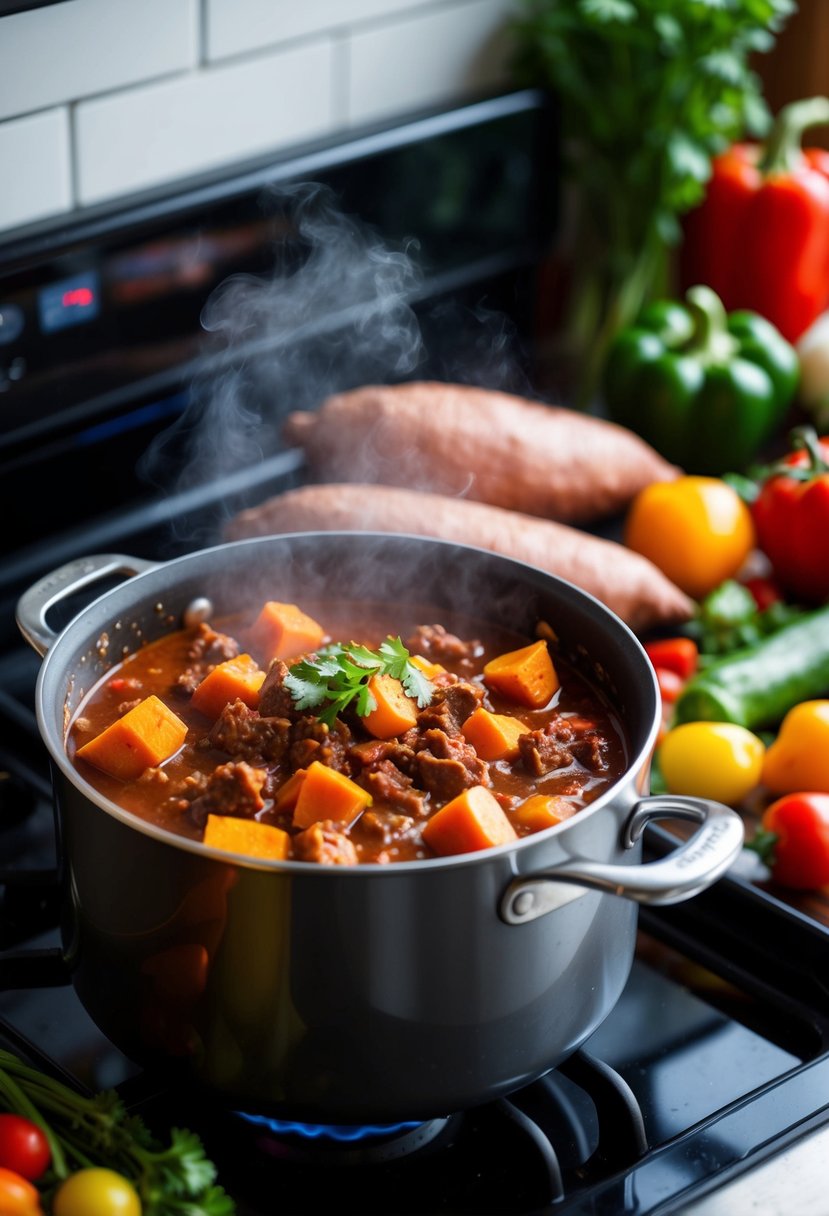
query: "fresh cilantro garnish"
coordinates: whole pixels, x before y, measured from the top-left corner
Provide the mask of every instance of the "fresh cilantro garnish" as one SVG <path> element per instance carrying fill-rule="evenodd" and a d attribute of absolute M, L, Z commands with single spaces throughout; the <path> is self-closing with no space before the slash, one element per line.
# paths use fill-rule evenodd
<path fill-rule="evenodd" d="M 430 703 L 433 693 L 433 685 L 419 668 L 412 663 L 410 655 L 399 636 L 386 638 L 375 651 L 354 643 L 333 643 L 321 648 L 313 657 L 301 660 L 292 666 L 284 680 L 297 708 L 315 710 L 322 706 L 318 718 L 329 725 L 353 702 L 357 715 L 363 718 L 376 708 L 376 702 L 367 684 L 374 675 L 388 675 L 401 681 L 405 691 L 422 708 Z"/>

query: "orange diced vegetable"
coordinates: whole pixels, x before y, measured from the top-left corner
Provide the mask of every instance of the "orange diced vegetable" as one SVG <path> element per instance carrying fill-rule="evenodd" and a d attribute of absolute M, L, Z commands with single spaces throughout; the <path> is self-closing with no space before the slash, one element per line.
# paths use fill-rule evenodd
<path fill-rule="evenodd" d="M 372 795 L 343 774 L 315 760 L 305 772 L 294 809 L 293 826 L 305 828 L 319 821 L 329 820 L 346 826 L 353 822 L 372 801 Z"/>
<path fill-rule="evenodd" d="M 206 845 L 231 852 L 261 858 L 283 860 L 287 858 L 290 846 L 290 835 L 280 828 L 251 819 L 208 813 L 203 840 Z"/>
<path fill-rule="evenodd" d="M 303 782 L 307 773 L 307 769 L 299 769 L 278 789 L 274 798 L 273 809 L 278 813 L 293 811 Z"/>
<path fill-rule="evenodd" d="M 518 754 L 518 738 L 529 730 L 529 726 L 508 715 L 495 714 L 479 706 L 462 724 L 461 730 L 465 738 L 475 749 L 479 757 L 488 761 L 503 759 L 514 759 Z"/>
<path fill-rule="evenodd" d="M 512 819 L 532 833 L 554 826 L 575 814 L 576 808 L 566 799 L 559 796 L 537 794 L 530 797 L 512 812 Z"/>
<path fill-rule="evenodd" d="M 363 726 L 378 739 L 389 739 L 404 733 L 417 724 L 417 703 L 407 695 L 400 681 L 388 675 L 373 675 L 368 682 L 368 688 L 376 702 L 376 708 L 362 718 Z"/>
<path fill-rule="evenodd" d="M 187 732 L 187 725 L 155 695 L 150 695 L 78 750 L 77 756 L 119 780 L 126 781 L 137 779 L 148 767 L 159 765 L 177 752 L 184 742 Z"/>
<path fill-rule="evenodd" d="M 431 661 L 419 655 L 411 655 L 409 661 L 412 665 L 416 667 L 430 680 L 434 680 L 436 676 L 446 674 L 447 669 L 440 664 Z"/>
<path fill-rule="evenodd" d="M 434 814 L 423 829 L 422 835 L 425 842 L 439 855 L 451 855 L 484 849 L 512 841 L 518 837 L 511 823 L 495 797 L 486 787 L 478 785 L 465 790 Z"/>
<path fill-rule="evenodd" d="M 274 659 L 290 660 L 314 650 L 321 645 L 326 633 L 320 624 L 301 610 L 297 605 L 275 601 L 267 601 L 249 632 L 250 644 L 256 652 L 261 654 L 267 665 Z"/>
<path fill-rule="evenodd" d="M 249 654 L 241 654 L 217 665 L 198 685 L 192 695 L 191 702 L 194 708 L 209 718 L 217 719 L 225 706 L 240 699 L 251 709 L 257 709 L 259 701 L 259 690 L 265 678 L 265 674 Z"/>
<path fill-rule="evenodd" d="M 498 656 L 484 666 L 484 678 L 487 685 L 514 701 L 533 708 L 545 706 L 559 687 L 559 681 L 545 640 L 541 639 L 531 645 Z"/>

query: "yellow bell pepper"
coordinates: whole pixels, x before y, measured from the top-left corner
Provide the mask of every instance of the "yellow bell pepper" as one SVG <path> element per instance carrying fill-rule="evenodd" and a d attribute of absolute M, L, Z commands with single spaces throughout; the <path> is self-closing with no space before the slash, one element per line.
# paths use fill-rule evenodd
<path fill-rule="evenodd" d="M 743 800 L 760 782 L 765 750 L 763 740 L 737 723 L 694 721 L 673 727 L 665 736 L 658 750 L 658 762 L 668 792 L 711 799 L 733 806 Z"/>
<path fill-rule="evenodd" d="M 782 720 L 777 737 L 766 750 L 762 774 L 762 783 L 771 793 L 778 794 L 802 791 L 829 792 L 829 700 L 802 701 L 793 707 Z"/>
<path fill-rule="evenodd" d="M 739 571 L 755 545 L 755 532 L 749 509 L 730 484 L 717 478 L 685 475 L 670 481 L 652 483 L 639 492 L 632 502 L 625 521 L 624 540 L 628 547 L 648 558 L 669 578 L 692 598 L 699 599 Z"/>

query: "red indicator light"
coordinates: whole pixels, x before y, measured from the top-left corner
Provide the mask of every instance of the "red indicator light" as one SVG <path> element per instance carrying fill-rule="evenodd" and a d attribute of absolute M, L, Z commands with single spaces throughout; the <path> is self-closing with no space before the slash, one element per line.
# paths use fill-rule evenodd
<path fill-rule="evenodd" d="M 91 305 L 94 301 L 94 295 L 91 289 L 87 287 L 74 288 L 63 293 L 61 302 L 64 307 L 85 307 Z"/>

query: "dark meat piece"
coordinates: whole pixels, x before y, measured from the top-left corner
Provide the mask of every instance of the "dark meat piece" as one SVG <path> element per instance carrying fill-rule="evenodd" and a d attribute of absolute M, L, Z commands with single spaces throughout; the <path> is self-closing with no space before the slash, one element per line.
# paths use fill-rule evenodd
<path fill-rule="evenodd" d="M 372 796 L 375 801 L 398 807 L 409 815 L 419 819 L 426 815 L 424 795 L 414 789 L 412 779 L 401 771 L 390 759 L 384 759 L 361 776 L 360 783 Z"/>
<path fill-rule="evenodd" d="M 441 730 L 431 729 L 424 732 L 417 753 L 417 763 L 420 782 L 436 802 L 442 805 L 473 785 L 490 785 L 488 764 L 479 758 L 475 750 L 460 737 L 452 738 Z"/>
<path fill-rule="evenodd" d="M 453 661 L 472 658 L 481 652 L 481 643 L 476 640 L 465 642 L 449 632 L 441 625 L 420 625 L 406 644 L 409 651 L 438 662 L 442 660 Z"/>
<path fill-rule="evenodd" d="M 353 842 L 346 836 L 330 821 L 316 822 L 292 839 L 292 855 L 295 860 L 316 862 L 320 864 L 337 865 L 358 865 L 358 856 Z"/>
<path fill-rule="evenodd" d="M 542 729 L 531 731 L 521 735 L 518 740 L 519 753 L 525 767 L 536 776 L 541 776 L 554 770 L 568 768 L 573 762 L 573 754 L 562 744 L 557 736 L 554 723 L 550 723 Z M 554 730 L 548 729 L 552 725 Z"/>
<path fill-rule="evenodd" d="M 187 695 L 191 695 L 199 683 L 218 664 L 236 656 L 240 653 L 239 644 L 234 638 L 218 632 L 205 622 L 201 622 L 197 627 L 196 635 L 192 644 L 187 651 L 188 666 L 179 676 L 176 682 L 176 688 Z"/>
<path fill-rule="evenodd" d="M 570 743 L 569 748 L 582 765 L 596 772 L 605 772 L 608 767 L 607 757 L 608 741 L 593 731 Z"/>
<path fill-rule="evenodd" d="M 271 763 L 278 763 L 284 755 L 289 743 L 291 723 L 285 718 L 265 717 L 248 707 L 240 698 L 225 707 L 204 741 L 204 746 L 224 751 L 238 760 L 254 761 L 259 760 Z"/>
<path fill-rule="evenodd" d="M 363 834 L 382 844 L 389 845 L 398 841 L 415 827 L 415 820 L 405 815 L 367 810 L 362 815 L 360 821 L 361 830 Z"/>
<path fill-rule="evenodd" d="M 349 758 L 350 731 L 344 723 L 337 721 L 332 729 L 315 717 L 307 715 L 295 721 L 291 727 L 287 758 L 289 768 L 293 771 L 308 767 L 312 762 L 317 761 L 346 775 L 351 776 L 351 764 Z"/>
<path fill-rule="evenodd" d="M 209 777 L 203 792 L 191 803 L 190 814 L 197 826 L 203 827 L 209 814 L 219 814 L 240 817 L 252 817 L 265 806 L 261 791 L 268 773 L 243 761 L 228 763 L 217 767 Z"/>
<path fill-rule="evenodd" d="M 294 720 L 298 714 L 292 695 L 283 682 L 290 671 L 287 665 L 283 660 L 275 660 L 267 671 L 265 679 L 259 691 L 259 713 L 266 717 L 276 717 Z"/>
<path fill-rule="evenodd" d="M 449 736 L 456 736 L 460 734 L 462 725 L 484 698 L 483 687 L 464 681 L 459 682 L 437 689 L 431 704 L 418 713 L 418 729 L 439 729 Z"/>

